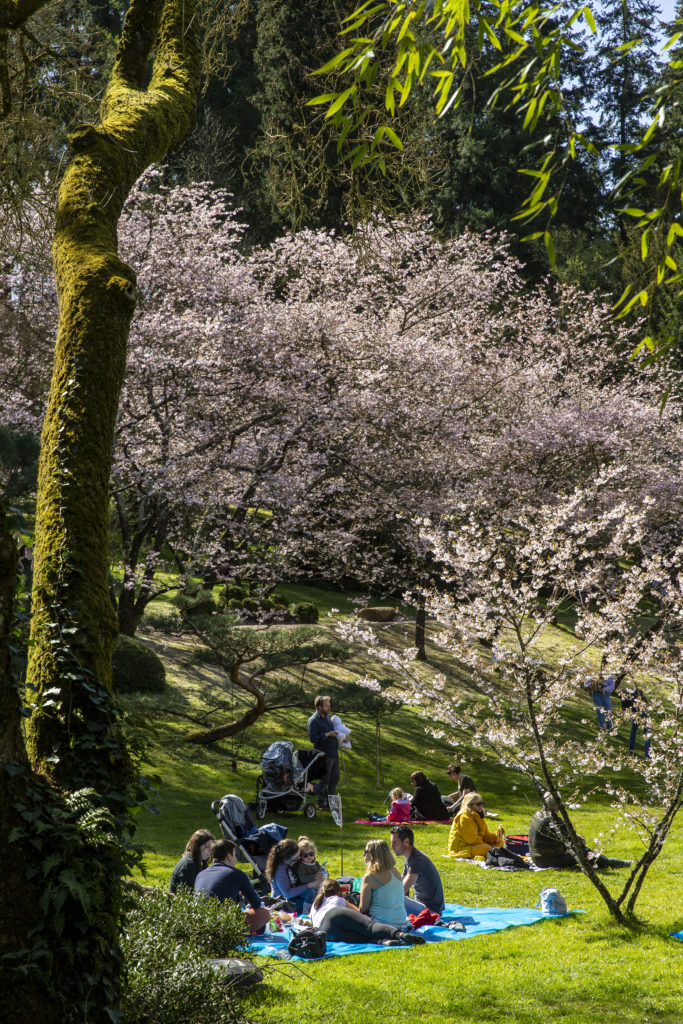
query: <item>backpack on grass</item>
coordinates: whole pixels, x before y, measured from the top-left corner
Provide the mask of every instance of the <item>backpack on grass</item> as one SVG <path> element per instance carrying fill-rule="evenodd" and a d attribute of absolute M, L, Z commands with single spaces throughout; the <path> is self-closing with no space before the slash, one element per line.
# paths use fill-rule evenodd
<path fill-rule="evenodd" d="M 321 959 L 326 955 L 327 949 L 327 942 L 325 933 L 307 928 L 299 931 L 293 936 L 288 945 L 288 951 L 291 956 L 295 955 L 304 959 Z"/>
<path fill-rule="evenodd" d="M 568 913 L 567 903 L 556 888 L 546 888 L 541 891 L 540 895 L 539 906 L 542 912 L 543 916 L 566 916 Z"/>

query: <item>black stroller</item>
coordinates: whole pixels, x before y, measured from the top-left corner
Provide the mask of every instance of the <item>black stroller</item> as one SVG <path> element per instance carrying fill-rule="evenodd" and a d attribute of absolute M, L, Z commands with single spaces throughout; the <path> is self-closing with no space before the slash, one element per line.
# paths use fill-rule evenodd
<path fill-rule="evenodd" d="M 251 864 L 255 881 L 255 888 L 263 894 L 270 894 L 270 884 L 267 880 L 264 872 L 269 851 L 277 842 L 286 837 L 287 827 L 274 822 L 258 827 L 254 823 L 249 811 L 240 797 L 234 794 L 227 794 L 219 800 L 214 801 L 211 806 L 218 820 L 223 837 L 231 840 L 237 845 L 237 858 L 239 862 Z"/>
<path fill-rule="evenodd" d="M 324 777 L 325 755 L 317 750 L 295 750 L 294 744 L 288 741 L 276 741 L 270 745 L 261 757 L 261 773 L 257 780 L 256 799 L 256 814 L 259 819 L 263 819 L 268 811 L 274 812 L 285 811 L 295 812 L 301 810 L 307 818 L 311 819 L 316 816 L 316 804 L 306 802 L 308 782 Z"/>

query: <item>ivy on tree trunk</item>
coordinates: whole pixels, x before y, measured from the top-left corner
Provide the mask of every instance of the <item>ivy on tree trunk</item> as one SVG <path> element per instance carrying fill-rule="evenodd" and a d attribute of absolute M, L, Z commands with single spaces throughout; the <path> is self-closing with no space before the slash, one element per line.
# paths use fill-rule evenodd
<path fill-rule="evenodd" d="M 72 152 L 59 192 L 53 253 L 59 303 L 59 321 L 53 375 L 43 429 L 37 500 L 32 636 L 27 679 L 33 709 L 26 742 L 31 764 L 20 767 L 25 793 L 54 793 L 53 811 L 62 806 L 63 833 L 54 834 L 52 854 L 78 863 L 83 852 L 76 809 L 69 805 L 68 794 L 86 785 L 96 790 L 95 804 L 108 809 L 117 841 L 87 852 L 99 870 L 90 892 L 69 904 L 69 920 L 49 889 L 52 877 L 43 871 L 41 924 L 38 935 L 28 934 L 32 916 L 28 907 L 26 927 L 12 935 L 17 949 L 32 942 L 44 951 L 5 979 L 4 1004 L 25 1013 L 39 988 L 39 1009 L 33 1021 L 110 1021 L 118 1000 L 122 843 L 127 824 L 127 786 L 131 777 L 127 755 L 117 729 L 111 690 L 111 659 L 117 624 L 108 591 L 108 532 L 109 480 L 116 413 L 125 367 L 128 332 L 136 301 L 136 276 L 117 254 L 117 223 L 127 195 L 141 173 L 186 137 L 193 121 L 201 77 L 195 4 L 189 0 L 131 0 L 98 124 L 82 126 L 70 136 Z M 0 571 L 3 605 L 0 657 L 1 707 L 17 697 L 6 667 L 6 579 L 11 571 L 3 532 Z M 0 30 L 16 30 L 45 3 L 0 3 Z M 16 746 L 14 762 L 21 763 L 16 710 L 3 721 L 3 762 L 7 762 L 12 741 Z M 3 829 L 11 819 L 14 794 L 10 773 L 2 772 Z M 23 841 L 8 842 L 8 855 L 26 868 L 26 848 L 32 844 L 24 820 Z M 18 893 L 0 886 L 0 916 L 5 922 Z M 68 970 L 60 937 L 67 927 L 74 961 Z M 79 878 L 87 886 L 87 869 Z"/>

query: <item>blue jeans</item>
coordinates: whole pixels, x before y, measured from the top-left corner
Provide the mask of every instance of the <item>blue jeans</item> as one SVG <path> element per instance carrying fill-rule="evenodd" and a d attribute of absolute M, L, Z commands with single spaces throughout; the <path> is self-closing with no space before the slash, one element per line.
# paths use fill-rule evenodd
<path fill-rule="evenodd" d="M 611 731 L 613 726 L 612 708 L 610 696 L 609 694 L 593 691 L 592 696 L 593 703 L 596 709 L 599 727 L 602 730 Z"/>
<path fill-rule="evenodd" d="M 634 719 L 631 724 L 631 727 L 629 739 L 629 751 L 631 754 L 635 752 L 637 734 L 639 726 L 637 722 Z M 647 726 L 643 726 L 644 754 L 645 758 L 649 759 L 651 739 L 651 732 Z"/>

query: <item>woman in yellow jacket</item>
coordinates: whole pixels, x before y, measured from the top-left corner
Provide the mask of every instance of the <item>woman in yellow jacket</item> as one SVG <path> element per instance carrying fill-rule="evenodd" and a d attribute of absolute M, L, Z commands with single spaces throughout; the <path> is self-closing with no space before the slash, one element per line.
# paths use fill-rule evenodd
<path fill-rule="evenodd" d="M 454 819 L 450 830 L 448 852 L 449 857 L 466 858 L 485 857 L 490 848 L 503 846 L 505 832 L 501 824 L 495 834 L 491 833 L 486 826 L 484 818 L 479 812 L 483 812 L 483 802 L 481 797 L 478 793 L 474 792 L 466 795 L 463 799 L 460 811 Z"/>

